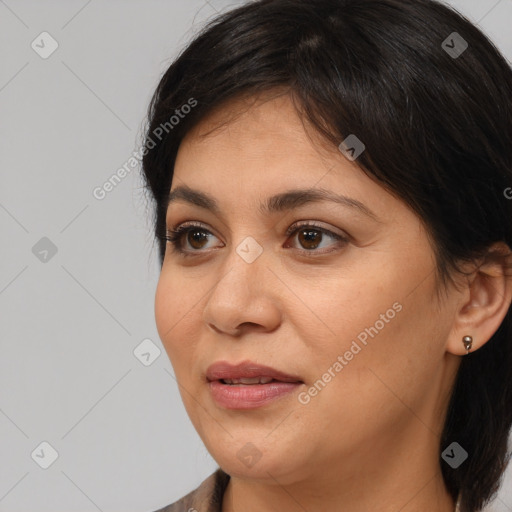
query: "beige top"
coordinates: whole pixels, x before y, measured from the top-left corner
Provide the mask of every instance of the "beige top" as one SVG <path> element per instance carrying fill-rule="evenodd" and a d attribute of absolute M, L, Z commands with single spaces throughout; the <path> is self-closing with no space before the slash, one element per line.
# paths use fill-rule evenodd
<path fill-rule="evenodd" d="M 219 468 L 208 477 L 194 490 L 174 503 L 153 512 L 222 512 L 222 505 L 223 495 L 229 481 L 230 476 Z M 456 505 L 455 512 L 460 512 L 460 495 Z"/>

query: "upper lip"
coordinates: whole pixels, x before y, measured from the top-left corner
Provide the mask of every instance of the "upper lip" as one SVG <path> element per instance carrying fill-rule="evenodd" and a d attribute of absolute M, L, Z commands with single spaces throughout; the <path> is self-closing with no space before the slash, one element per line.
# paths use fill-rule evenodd
<path fill-rule="evenodd" d="M 226 361 L 218 361 L 209 366 L 206 373 L 206 377 L 208 381 L 212 381 L 224 379 L 255 378 L 253 377 L 270 377 L 276 380 L 284 382 L 303 382 L 298 376 L 286 374 L 276 369 L 249 361 L 244 361 L 237 364 L 232 364 Z"/>

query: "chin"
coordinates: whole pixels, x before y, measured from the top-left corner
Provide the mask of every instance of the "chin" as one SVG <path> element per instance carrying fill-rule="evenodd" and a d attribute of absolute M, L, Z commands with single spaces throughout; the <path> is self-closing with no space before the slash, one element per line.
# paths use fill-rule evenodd
<path fill-rule="evenodd" d="M 299 478 L 298 472 L 302 473 L 307 464 L 306 460 L 303 460 L 303 453 L 298 453 L 298 449 L 284 450 L 284 440 L 277 440 L 277 445 L 264 437 L 268 435 L 267 431 L 258 435 L 249 436 L 245 430 L 239 437 L 232 431 L 233 438 L 226 433 L 226 438 L 212 449 L 208 446 L 208 451 L 223 470 L 233 477 L 244 479 L 254 479 L 275 484 L 276 480 L 282 484 L 290 483 Z M 251 438 L 256 440 L 251 443 Z"/>

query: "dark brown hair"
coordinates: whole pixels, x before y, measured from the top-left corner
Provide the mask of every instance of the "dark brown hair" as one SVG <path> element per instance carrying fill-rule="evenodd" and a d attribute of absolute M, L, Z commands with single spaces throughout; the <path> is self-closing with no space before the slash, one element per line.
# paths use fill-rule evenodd
<path fill-rule="evenodd" d="M 143 161 L 143 176 L 154 205 L 154 226 L 162 265 L 165 252 L 165 217 L 177 151 L 184 136 L 213 109 L 232 98 L 287 87 L 303 119 L 307 119 L 334 148 L 350 134 L 356 134 L 367 148 L 356 161 L 360 168 L 412 208 L 425 224 L 435 249 L 439 281 L 446 284 L 462 261 L 475 261 L 486 254 L 492 242 L 502 241 L 512 248 L 512 200 L 505 195 L 512 185 L 512 71 L 508 63 L 481 31 L 453 9 L 433 0 L 258 0 L 218 16 L 205 27 L 173 62 L 162 78 L 150 103 Z M 470 454 L 467 460 L 455 470 L 441 459 L 444 480 L 453 498 L 462 493 L 461 512 L 478 512 L 495 494 L 508 461 L 507 440 L 512 421 L 512 313 L 510 308 L 503 322 L 487 344 L 462 359 L 440 442 L 440 452 L 455 440 Z"/>

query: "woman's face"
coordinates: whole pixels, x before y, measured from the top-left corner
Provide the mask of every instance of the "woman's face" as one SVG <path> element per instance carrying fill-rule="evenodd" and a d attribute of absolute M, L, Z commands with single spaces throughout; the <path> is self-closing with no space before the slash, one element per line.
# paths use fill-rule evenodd
<path fill-rule="evenodd" d="M 339 477 L 348 467 L 352 473 L 408 450 L 412 461 L 427 455 L 435 463 L 447 396 L 459 358 L 446 353 L 457 301 L 450 293 L 442 306 L 436 300 L 434 254 L 419 218 L 404 204 L 374 182 L 336 148 L 329 150 L 307 136 L 288 95 L 253 104 L 225 127 L 200 138 L 228 113 L 238 112 L 239 102 L 231 103 L 192 130 L 179 148 L 171 190 L 186 186 L 208 196 L 218 206 L 218 212 L 179 198 L 169 204 L 166 228 L 173 229 L 186 222 L 197 226 L 177 242 L 188 256 L 173 250 L 169 241 L 156 293 L 155 312 L 158 331 L 174 369 L 186 411 L 210 453 L 224 470 L 234 476 L 268 479 L 270 474 L 283 484 L 326 473 Z M 206 379 L 209 366 L 219 361 L 231 363 L 252 362 L 294 376 L 299 383 L 231 385 Z M 305 201 L 304 193 L 291 201 L 273 201 L 269 212 L 265 207 L 270 197 L 296 190 L 316 191 L 321 190 L 349 199 Z M 275 399 L 257 400 L 264 388 L 278 390 Z M 219 402 L 215 390 L 225 399 Z"/>

